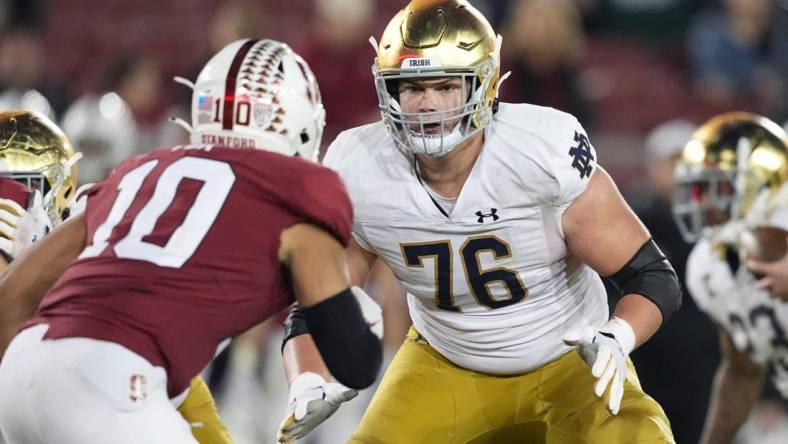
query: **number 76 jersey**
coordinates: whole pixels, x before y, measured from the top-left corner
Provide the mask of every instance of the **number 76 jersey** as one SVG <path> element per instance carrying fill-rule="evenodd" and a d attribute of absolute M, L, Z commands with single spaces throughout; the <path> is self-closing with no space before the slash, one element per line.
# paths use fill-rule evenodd
<path fill-rule="evenodd" d="M 211 146 L 187 146 L 158 150 L 122 162 L 106 180 L 90 188 L 85 213 L 88 246 L 44 298 L 36 317 L 26 325 L 49 323 L 47 338 L 86 337 L 119 343 L 167 371 L 169 396 L 176 396 L 188 387 L 189 381 L 207 365 L 220 344 L 288 306 L 294 299 L 285 270 L 278 257 L 281 230 L 300 222 L 317 224 L 346 244 L 350 236 L 352 209 L 343 185 L 337 174 L 312 162 L 249 148 L 234 149 Z"/>
<path fill-rule="evenodd" d="M 571 115 L 541 106 L 502 104 L 486 130 L 484 146 L 455 203 L 434 194 L 419 179 L 412 156 L 399 150 L 381 122 L 343 132 L 330 147 L 323 163 L 338 172 L 346 184 L 354 206 L 353 236 L 362 248 L 374 253 L 388 264 L 408 293 L 409 312 L 415 326 L 436 350 L 456 364 L 475 371 L 496 374 L 515 374 L 538 368 L 569 350 L 560 339 L 570 324 L 602 325 L 609 317 L 605 289 L 595 272 L 568 253 L 560 226 L 563 212 L 585 189 L 595 166 L 595 153 L 578 121 Z"/>

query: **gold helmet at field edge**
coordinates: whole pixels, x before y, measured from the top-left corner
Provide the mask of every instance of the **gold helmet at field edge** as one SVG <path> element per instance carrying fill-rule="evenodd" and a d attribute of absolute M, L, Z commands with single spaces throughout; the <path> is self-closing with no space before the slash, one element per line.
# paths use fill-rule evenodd
<path fill-rule="evenodd" d="M 0 177 L 9 177 L 24 183 L 32 189 L 42 192 L 44 207 L 54 226 L 61 222 L 76 190 L 77 172 L 76 162 L 78 156 L 64 133 L 52 122 L 40 113 L 24 110 L 0 111 Z"/>
<path fill-rule="evenodd" d="M 743 220 L 757 199 L 774 195 L 788 179 L 788 136 L 780 126 L 765 117 L 745 112 L 731 112 L 714 117 L 701 126 L 686 145 L 675 173 L 676 189 L 673 205 L 673 212 L 680 229 L 687 240 L 696 240 L 705 229 L 721 225 L 729 221 Z"/>

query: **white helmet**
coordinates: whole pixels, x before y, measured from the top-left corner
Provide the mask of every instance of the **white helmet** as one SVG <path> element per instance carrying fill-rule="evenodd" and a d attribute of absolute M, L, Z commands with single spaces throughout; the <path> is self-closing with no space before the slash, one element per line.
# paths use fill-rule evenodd
<path fill-rule="evenodd" d="M 174 80 L 192 87 L 192 127 L 178 119 L 172 119 L 191 131 L 191 142 L 195 144 L 211 144 L 237 148 L 249 147 L 316 161 L 325 120 L 325 114 L 316 80 L 306 62 L 285 44 L 274 40 L 258 40 L 246 39 L 231 43 L 218 52 L 203 68 L 195 84 L 181 78 Z"/>
<path fill-rule="evenodd" d="M 116 164 L 135 154 L 137 138 L 136 126 L 129 108 L 118 94 L 111 92 L 101 96 L 87 95 L 80 98 L 69 107 L 64 116 L 62 123 L 62 129 L 74 145 L 84 156 L 80 162 L 79 179 L 81 183 L 89 183 L 101 181 Z"/>

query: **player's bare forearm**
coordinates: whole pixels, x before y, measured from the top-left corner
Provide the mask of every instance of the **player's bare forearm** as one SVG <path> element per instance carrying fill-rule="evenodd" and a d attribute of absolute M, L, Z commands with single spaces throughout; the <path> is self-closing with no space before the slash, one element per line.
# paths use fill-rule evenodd
<path fill-rule="evenodd" d="M 630 324 L 635 334 L 635 346 L 642 344 L 656 332 L 664 320 L 680 307 L 681 294 L 679 283 L 674 271 L 654 242 L 650 238 L 650 234 L 626 203 L 608 173 L 598 166 L 586 189 L 565 211 L 561 222 L 568 248 L 574 255 L 601 275 L 609 277 L 625 294 L 615 309 L 614 315 Z"/>
<path fill-rule="evenodd" d="M 710 402 L 703 433 L 701 439 L 700 444 L 729 444 L 738 430 L 745 421 L 760 394 L 766 372 L 765 367 L 753 363 L 745 356 L 736 350 L 730 338 L 725 332 L 721 332 L 721 346 L 724 356 L 714 380 Z"/>
<path fill-rule="evenodd" d="M 619 271 L 632 257 L 649 237 L 649 233 L 626 204 L 609 175 L 599 166 L 591 179 L 587 189 L 567 210 L 562 219 L 562 225 L 569 248 L 579 259 L 604 276 L 612 275 Z M 635 346 L 639 346 L 654 334 L 660 326 L 662 319 L 661 313 L 655 304 L 639 294 L 627 294 L 618 302 L 613 315 L 628 322 L 635 333 Z"/>
<path fill-rule="evenodd" d="M 25 251 L 8 266 L 0 276 L 0 357 L 16 333 L 21 324 L 33 315 L 44 295 L 85 247 L 86 237 L 86 228 L 83 215 L 79 215 L 71 218 L 48 235 Z"/>
<path fill-rule="evenodd" d="M 615 308 L 613 315 L 628 322 L 635 334 L 635 348 L 644 343 L 660 328 L 662 321 L 662 315 L 658 307 L 648 299 L 638 294 L 633 294 L 626 295 L 620 299 Z"/>
<path fill-rule="evenodd" d="M 304 334 L 288 339 L 283 348 L 283 363 L 286 377 L 289 384 L 298 375 L 305 372 L 311 372 L 321 375 L 325 380 L 329 380 L 331 376 L 310 334 Z M 377 257 L 363 249 L 352 239 L 345 252 L 349 269 L 349 274 L 352 285 L 363 286 Z"/>
<path fill-rule="evenodd" d="M 306 372 L 312 372 L 320 375 L 326 380 L 330 380 L 331 375 L 324 362 L 310 334 L 305 334 L 294 337 L 286 342 L 283 349 L 283 364 L 288 384 L 292 383 L 293 379 L 300 374 Z"/>

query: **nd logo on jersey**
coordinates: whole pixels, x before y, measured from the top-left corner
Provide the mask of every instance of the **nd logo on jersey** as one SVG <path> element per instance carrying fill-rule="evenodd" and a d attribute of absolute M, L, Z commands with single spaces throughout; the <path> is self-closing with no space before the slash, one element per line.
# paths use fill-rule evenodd
<path fill-rule="evenodd" d="M 481 256 L 486 253 L 496 261 L 506 260 L 512 256 L 511 246 L 504 240 L 493 234 L 487 234 L 468 237 L 459 249 L 458 254 L 468 286 L 457 285 L 458 289 L 466 286 L 478 305 L 494 309 L 514 304 L 523 300 L 527 296 L 528 291 L 517 270 L 503 266 L 490 269 L 482 269 Z M 406 266 L 412 267 L 425 268 L 425 259 L 432 259 L 435 278 L 435 305 L 440 309 L 452 311 L 460 311 L 460 302 L 455 299 L 459 295 L 453 281 L 454 271 L 453 267 L 454 259 L 451 242 L 447 240 L 399 244 Z M 508 298 L 494 298 L 490 287 L 496 283 L 503 286 L 508 293 Z"/>

